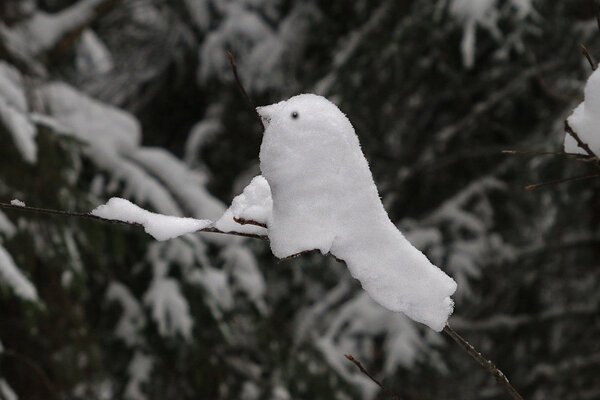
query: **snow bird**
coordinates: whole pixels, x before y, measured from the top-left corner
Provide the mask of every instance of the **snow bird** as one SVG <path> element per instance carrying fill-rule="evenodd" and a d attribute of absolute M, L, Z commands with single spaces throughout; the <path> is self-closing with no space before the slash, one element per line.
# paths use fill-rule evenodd
<path fill-rule="evenodd" d="M 276 257 L 284 258 L 309 250 L 317 249 L 324 254 L 330 253 L 346 263 L 353 277 L 359 280 L 363 287 L 376 302 L 392 311 L 399 312 L 438 331 L 443 329 L 453 309 L 453 301 L 450 297 L 456 290 L 456 282 L 428 260 L 426 256 L 409 242 L 391 221 L 381 201 L 369 167 L 352 124 L 337 106 L 323 97 L 312 94 L 301 94 L 284 101 L 256 109 L 263 122 L 265 129 L 260 151 L 260 168 L 270 187 L 273 201 L 272 212 L 267 223 L 271 250 Z"/>

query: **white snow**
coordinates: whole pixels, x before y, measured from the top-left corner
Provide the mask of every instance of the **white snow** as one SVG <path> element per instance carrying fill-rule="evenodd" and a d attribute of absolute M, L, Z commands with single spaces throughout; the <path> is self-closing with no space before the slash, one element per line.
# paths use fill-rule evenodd
<path fill-rule="evenodd" d="M 142 389 L 142 385 L 149 381 L 154 362 L 150 356 L 146 355 L 139 351 L 136 351 L 128 367 L 127 371 L 130 378 L 125 388 L 125 391 L 123 396 L 125 400 L 146 400 L 147 398 Z"/>
<path fill-rule="evenodd" d="M 577 106 L 567 120 L 570 126 L 583 142 L 586 143 L 595 154 L 600 154 L 600 70 L 595 70 L 589 78 L 585 87 L 585 100 Z M 579 147 L 575 139 L 569 134 L 565 132 L 564 147 L 564 151 L 568 153 L 587 154 L 585 150 Z"/>
<path fill-rule="evenodd" d="M 497 4 L 497 0 L 452 0 L 450 7 L 450 12 L 457 18 L 462 21 L 464 30 L 461 45 L 461 50 L 463 58 L 463 64 L 468 68 L 473 67 L 475 59 L 476 35 L 476 26 L 480 25 L 488 29 L 493 36 L 499 37 L 500 33 L 497 27 L 498 12 L 496 8 Z"/>
<path fill-rule="evenodd" d="M 249 185 L 244 189 L 242 193 L 234 198 L 230 207 L 215 224 L 216 228 L 226 232 L 237 232 L 250 233 L 262 235 L 266 235 L 266 229 L 256 225 L 248 224 L 242 225 L 234 221 L 234 218 L 252 221 L 267 225 L 272 212 L 272 199 L 269 185 L 267 181 L 264 177 L 259 175 L 253 178 Z"/>
<path fill-rule="evenodd" d="M 485 29 L 498 41 L 502 35 L 497 25 L 500 5 L 498 0 L 451 0 L 449 8 L 451 14 L 463 23 L 463 35 L 461 43 L 461 49 L 464 67 L 470 68 L 474 66 L 475 62 L 476 38 L 476 29 L 479 26 Z M 525 18 L 533 12 L 532 0 L 511 0 L 511 4 L 515 11 L 518 18 Z"/>
<path fill-rule="evenodd" d="M 11 205 L 20 207 L 24 207 L 27 205 L 24 202 L 18 199 L 14 199 L 10 201 L 10 203 Z"/>
<path fill-rule="evenodd" d="M 32 164 L 37 161 L 37 146 L 35 141 L 35 137 L 37 133 L 35 126 L 27 119 L 26 115 L 22 113 L 8 103 L 4 97 L 0 94 L 0 124 L 4 125 L 13 138 L 15 145 L 25 161 Z"/>
<path fill-rule="evenodd" d="M 187 302 L 180 290 L 178 283 L 174 278 L 162 277 L 157 279 L 155 278 L 150 287 L 144 296 L 144 304 L 151 308 L 153 318 L 157 324 L 159 333 L 163 336 L 172 336 L 178 333 L 185 339 L 190 339 L 192 333 L 193 321 L 189 311 L 189 307 Z"/>
<path fill-rule="evenodd" d="M 268 182 L 264 177 L 259 175 L 253 178 L 249 185 L 245 187 L 242 193 L 235 197 L 229 210 L 234 217 L 241 219 L 257 222 L 263 224 L 267 224 L 272 212 L 272 201 L 270 189 Z"/>
<path fill-rule="evenodd" d="M 37 301 L 38 299 L 37 291 L 33 285 L 22 273 L 18 268 L 10 254 L 6 251 L 4 247 L 0 246 L 0 283 L 7 284 L 14 292 L 18 296 L 25 300 L 33 301 Z"/>
<path fill-rule="evenodd" d="M 126 286 L 119 282 L 114 281 L 109 284 L 106 294 L 107 301 L 119 303 L 122 308 L 122 314 L 115 329 L 115 335 L 122 340 L 129 346 L 141 343 L 140 331 L 146 324 L 145 316 L 141 305 Z"/>
<path fill-rule="evenodd" d="M 232 278 L 234 287 L 247 295 L 261 313 L 265 314 L 267 306 L 264 299 L 266 295 L 266 284 L 257 262 L 249 249 L 241 247 L 229 247 L 224 249 L 221 255 L 225 261 L 225 268 Z"/>
<path fill-rule="evenodd" d="M 0 398 L 6 400 L 18 400 L 18 396 L 16 394 L 8 384 L 5 379 L 1 378 L 0 379 Z"/>
<path fill-rule="evenodd" d="M 104 205 L 98 207 L 91 211 L 91 215 L 97 216 L 109 220 L 114 220 L 143 225 L 146 232 L 152 236 L 157 240 L 162 241 L 174 238 L 189 233 L 195 232 L 204 228 L 210 225 L 213 221 L 163 215 L 147 211 L 125 199 L 113 197 Z"/>
<path fill-rule="evenodd" d="M 84 75 L 99 74 L 104 74 L 110 72 L 114 67 L 113 59 L 107 47 L 95 33 L 90 29 L 85 29 L 82 33 L 77 43 L 75 51 L 76 51 L 75 64 L 78 70 Z"/>
<path fill-rule="evenodd" d="M 5 214 L 0 211 L 0 234 L 5 234 L 8 238 L 13 237 L 16 231 L 16 227 L 12 223 L 5 215 Z"/>
<path fill-rule="evenodd" d="M 345 261 L 351 273 L 375 301 L 390 310 L 404 313 L 414 320 L 425 324 L 437 331 L 442 330 L 453 309 L 452 295 L 456 289 L 456 282 L 430 262 L 425 255 L 411 245 L 390 220 L 381 202 L 367 162 L 361 150 L 358 138 L 350 122 L 334 104 L 320 96 L 304 94 L 270 106 L 256 108 L 267 124 L 259 156 L 261 170 L 271 189 L 273 205 L 272 215 L 268 222 L 268 233 L 273 254 L 281 259 L 307 250 L 318 249 L 324 254 L 330 253 Z"/>

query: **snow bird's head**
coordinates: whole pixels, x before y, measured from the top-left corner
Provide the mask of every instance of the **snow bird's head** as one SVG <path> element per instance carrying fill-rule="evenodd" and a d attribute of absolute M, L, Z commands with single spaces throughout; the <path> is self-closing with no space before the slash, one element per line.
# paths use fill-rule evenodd
<path fill-rule="evenodd" d="M 337 106 L 322 96 L 311 94 L 300 94 L 289 99 L 269 106 L 257 107 L 257 111 L 263 121 L 265 128 L 265 135 L 275 135 L 284 140 L 289 139 L 293 141 L 300 140 L 308 140 L 321 138 L 326 135 L 331 139 L 337 138 L 341 139 L 356 135 L 350 122 Z"/>

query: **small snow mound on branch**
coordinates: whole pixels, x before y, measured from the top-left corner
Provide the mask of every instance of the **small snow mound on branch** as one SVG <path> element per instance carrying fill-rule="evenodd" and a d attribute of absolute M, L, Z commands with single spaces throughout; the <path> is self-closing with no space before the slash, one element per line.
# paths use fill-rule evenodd
<path fill-rule="evenodd" d="M 253 178 L 249 185 L 244 189 L 242 194 L 237 196 L 233 201 L 231 207 L 232 212 L 235 217 L 260 223 L 267 225 L 272 212 L 272 205 L 273 205 L 270 188 L 268 182 L 263 176 L 260 175 Z"/>
<path fill-rule="evenodd" d="M 585 88 L 585 100 L 575 108 L 573 112 L 567 119 L 568 124 L 584 143 L 588 145 L 595 154 L 600 154 L 600 70 L 595 70 L 587 81 Z M 583 148 L 579 147 L 577 141 L 567 132 L 564 140 L 564 152 L 573 153 L 589 155 Z"/>
<path fill-rule="evenodd" d="M 18 199 L 14 199 L 10 201 L 10 203 L 11 205 L 20 207 L 24 207 L 27 205 L 24 202 Z"/>
<path fill-rule="evenodd" d="M 92 215 L 108 220 L 113 220 L 131 223 L 136 223 L 144 226 L 145 231 L 159 241 L 163 241 L 200 230 L 210 225 L 213 221 L 163 215 L 147 211 L 125 199 L 113 197 L 104 205 L 102 205 L 91 211 Z"/>
<path fill-rule="evenodd" d="M 336 106 L 323 97 L 310 94 L 304 94 L 270 106 L 256 108 L 266 125 L 260 152 L 260 168 L 272 192 L 273 210 L 268 222 L 268 233 L 273 253 L 276 257 L 283 258 L 309 250 L 319 249 L 323 254 L 330 253 L 345 261 L 351 273 L 375 301 L 389 310 L 404 313 L 414 320 L 425 324 L 437 331 L 441 332 L 454 308 L 450 297 L 456 290 L 456 282 L 433 264 L 407 240 L 391 221 L 381 201 L 366 159 L 363 154 L 356 134 L 350 122 Z"/>
<path fill-rule="evenodd" d="M 234 218 L 248 221 L 252 221 L 267 225 L 271 216 L 273 203 L 270 188 L 267 181 L 264 177 L 259 175 L 253 178 L 240 195 L 235 197 L 230 207 L 219 220 L 215 224 L 216 228 L 226 232 L 234 231 L 238 232 L 260 234 L 266 234 L 266 230 L 259 226 L 247 224 L 242 225 L 234 221 Z"/>

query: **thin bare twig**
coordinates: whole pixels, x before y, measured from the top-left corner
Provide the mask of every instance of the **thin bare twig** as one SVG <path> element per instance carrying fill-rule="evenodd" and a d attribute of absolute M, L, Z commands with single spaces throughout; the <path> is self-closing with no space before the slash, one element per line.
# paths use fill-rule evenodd
<path fill-rule="evenodd" d="M 266 224 L 251 220 L 249 220 L 242 218 L 233 217 L 233 220 L 239 224 L 242 225 L 252 225 L 261 227 L 266 229 L 267 227 L 267 225 Z"/>
<path fill-rule="evenodd" d="M 60 391 L 56 387 L 43 369 L 33 360 L 27 356 L 10 349 L 5 349 L 0 352 L 0 358 L 4 356 L 13 358 L 22 362 L 35 372 L 36 375 L 42 380 L 47 391 L 51 394 L 52 398 L 59 399 L 63 398 L 59 395 Z"/>
<path fill-rule="evenodd" d="M 393 400 L 401 400 L 401 396 L 393 392 L 388 389 L 378 380 L 374 377 L 364 368 L 362 364 L 351 355 L 349 354 L 344 354 L 345 358 L 351 362 L 365 375 L 372 381 L 376 384 L 387 394 L 391 396 Z"/>
<path fill-rule="evenodd" d="M 255 105 L 247 93 L 242 83 L 238 73 L 237 68 L 234 57 L 231 52 L 227 51 L 227 53 L 230 63 L 235 80 L 240 91 L 252 109 L 256 117 L 264 130 L 265 128 L 264 124 L 261 117 L 256 110 L 256 106 Z"/>
<path fill-rule="evenodd" d="M 580 44 L 580 46 L 582 50 L 583 55 L 585 56 L 589 63 L 593 71 L 594 71 L 597 69 L 597 65 L 595 61 L 587 49 L 583 44 Z"/>
<path fill-rule="evenodd" d="M 574 138 L 577 143 L 578 147 L 582 148 L 589 156 L 598 159 L 598 157 L 590 148 L 588 144 L 582 141 L 577 133 L 572 129 L 567 120 L 565 120 L 565 132 L 567 132 L 570 136 Z"/>
<path fill-rule="evenodd" d="M 103 218 L 87 213 L 65 211 L 33 207 L 25 206 L 21 206 L 0 202 L 0 208 L 5 209 L 9 209 L 43 214 L 52 215 L 58 215 L 66 217 L 76 217 L 111 223 L 126 225 L 137 227 L 142 227 L 142 225 L 137 223 L 108 219 Z M 217 233 L 252 238 L 264 240 L 268 240 L 268 236 L 262 235 L 238 232 L 233 231 L 229 232 L 222 231 L 213 226 L 211 226 L 195 231 L 202 233 Z"/>
<path fill-rule="evenodd" d="M 455 331 L 447 324 L 442 330 L 457 343 L 476 361 L 492 375 L 500 385 L 502 385 L 515 400 L 523 400 L 523 398 L 516 389 L 512 386 L 504 373 L 497 368 L 495 364 L 485 357 L 477 350 L 465 339 Z"/>
<path fill-rule="evenodd" d="M 572 181 L 576 181 L 589 179 L 596 178 L 600 177 L 600 174 L 590 174 L 592 175 L 587 175 L 567 178 L 559 179 L 541 183 L 537 184 L 529 185 L 524 188 L 527 190 L 533 190 L 551 185 L 563 183 Z"/>
<path fill-rule="evenodd" d="M 565 156 L 582 157 L 580 158 L 590 157 L 584 155 L 575 153 L 559 152 L 534 151 L 509 150 L 502 150 L 503 155 L 504 154 L 525 155 L 546 155 Z"/>

